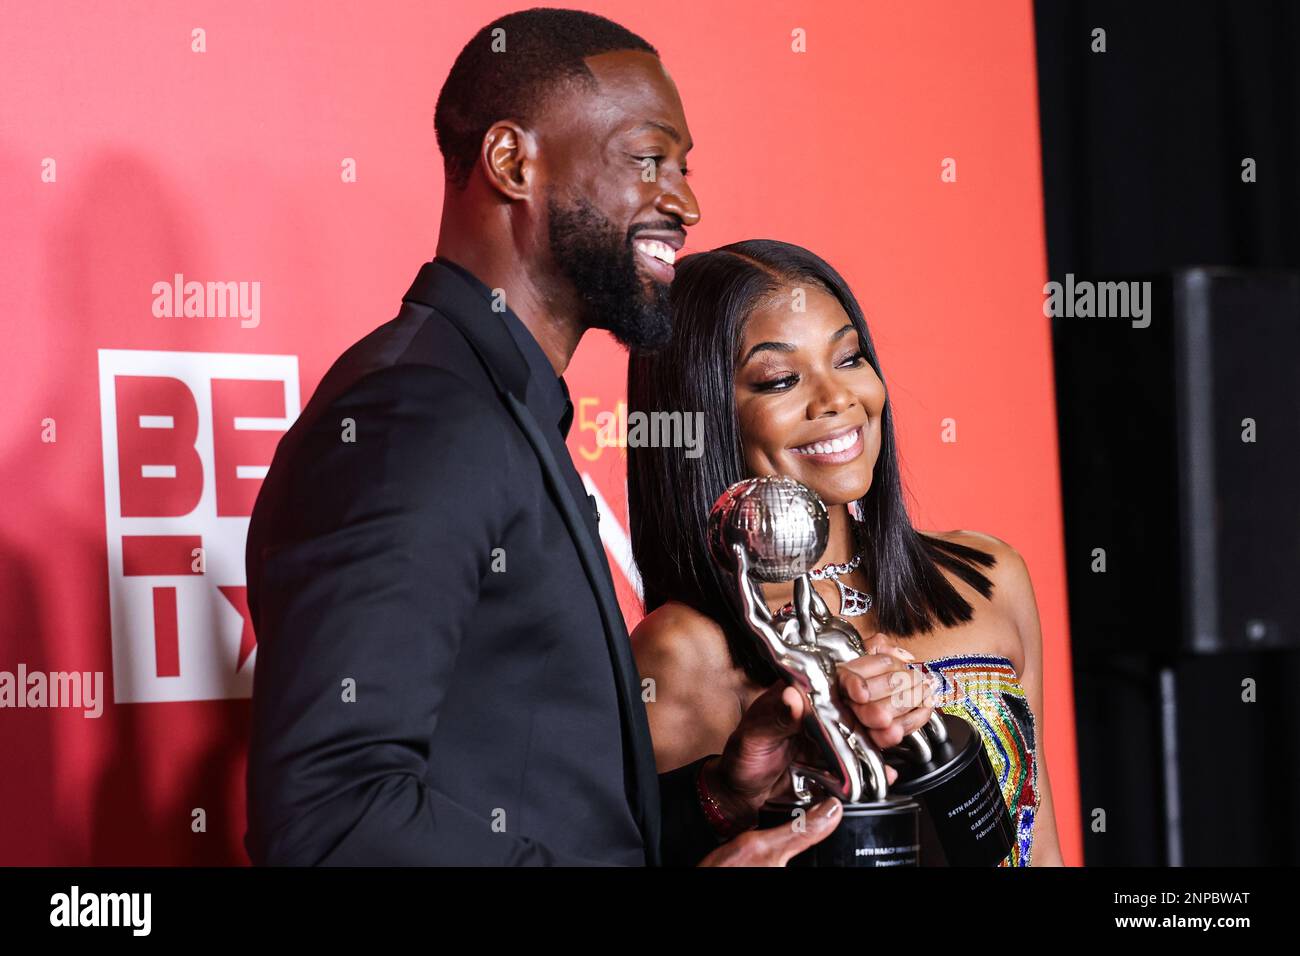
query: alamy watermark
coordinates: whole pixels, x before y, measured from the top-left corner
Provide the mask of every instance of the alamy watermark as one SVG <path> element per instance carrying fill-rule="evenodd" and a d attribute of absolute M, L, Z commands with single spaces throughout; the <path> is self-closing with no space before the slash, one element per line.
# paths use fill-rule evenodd
<path fill-rule="evenodd" d="M 1046 283 L 1042 290 L 1045 296 L 1043 311 L 1046 317 L 1057 316 L 1091 318 L 1130 318 L 1133 328 L 1145 328 L 1150 325 L 1151 299 L 1151 281 L 1108 282 L 1076 281 L 1073 273 L 1067 273 L 1065 284 L 1053 281 Z"/>
<path fill-rule="evenodd" d="M 239 318 L 241 328 L 257 328 L 260 324 L 260 281 L 210 281 L 205 283 L 194 280 L 187 281 L 182 273 L 176 273 L 170 282 L 162 280 L 153 283 L 151 291 L 154 296 L 151 313 L 158 318 Z"/>
<path fill-rule="evenodd" d="M 19 663 L 17 673 L 0 670 L 0 708 L 65 708 L 82 709 L 84 718 L 99 718 L 103 711 L 103 672 L 56 672 L 28 671 L 25 663 Z"/>
<path fill-rule="evenodd" d="M 51 898 L 50 925 L 54 927 L 114 927 L 131 928 L 133 936 L 148 936 L 151 931 L 151 892 L 98 893 L 81 891 L 79 886 L 74 884 L 68 893 L 56 893 Z"/>
<path fill-rule="evenodd" d="M 686 448 L 685 457 L 693 459 L 701 457 L 703 450 L 704 412 L 656 411 L 652 412 L 634 411 L 626 414 L 625 406 L 620 406 L 618 414 L 608 411 L 596 415 L 597 443 L 598 447 L 621 447 Z"/>

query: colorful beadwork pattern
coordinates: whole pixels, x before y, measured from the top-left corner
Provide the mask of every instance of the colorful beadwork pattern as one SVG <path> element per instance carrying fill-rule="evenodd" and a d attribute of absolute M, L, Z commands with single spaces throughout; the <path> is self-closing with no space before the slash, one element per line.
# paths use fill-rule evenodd
<path fill-rule="evenodd" d="M 940 678 L 941 683 L 936 692 L 936 709 L 966 719 L 978 730 L 1000 784 L 1014 823 L 1015 845 L 999 866 L 1026 866 L 1030 864 L 1035 817 L 1039 802 L 1037 783 L 1035 719 L 1011 661 L 1004 657 L 988 655 L 953 655 L 911 665 Z"/>

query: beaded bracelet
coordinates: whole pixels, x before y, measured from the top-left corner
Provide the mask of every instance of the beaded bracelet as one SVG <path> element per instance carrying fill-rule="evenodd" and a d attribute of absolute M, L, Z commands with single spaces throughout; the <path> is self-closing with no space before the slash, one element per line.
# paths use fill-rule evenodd
<path fill-rule="evenodd" d="M 723 840 L 728 840 L 750 828 L 740 826 L 726 815 L 718 803 L 705 786 L 703 777 L 705 764 L 702 763 L 696 778 L 696 787 L 697 795 L 705 816 L 715 833 Z"/>

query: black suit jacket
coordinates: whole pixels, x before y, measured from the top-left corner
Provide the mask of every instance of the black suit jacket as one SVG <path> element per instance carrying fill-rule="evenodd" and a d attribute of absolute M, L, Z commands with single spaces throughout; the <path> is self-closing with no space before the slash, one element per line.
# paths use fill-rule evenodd
<path fill-rule="evenodd" d="M 589 500 L 567 453 L 545 386 L 508 325 L 518 317 L 493 310 L 489 289 L 458 266 L 438 258 L 422 267 L 397 316 L 340 356 L 277 449 L 250 519 L 246 556 L 249 605 L 258 640 L 247 785 L 247 850 L 256 864 L 691 864 L 717 845 L 693 792 L 698 762 L 657 778 L 640 684 Z"/>

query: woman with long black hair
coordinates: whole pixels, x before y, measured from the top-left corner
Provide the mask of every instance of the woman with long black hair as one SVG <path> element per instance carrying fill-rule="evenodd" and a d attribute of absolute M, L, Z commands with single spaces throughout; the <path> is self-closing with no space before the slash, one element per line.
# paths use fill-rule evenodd
<path fill-rule="evenodd" d="M 922 532 L 913 528 L 903 500 L 891 408 L 880 365 L 863 313 L 844 280 L 829 264 L 802 247 L 771 240 L 750 240 L 681 258 L 672 286 L 673 338 L 663 349 L 633 352 L 629 366 L 629 412 L 704 413 L 703 455 L 693 458 L 668 448 L 628 447 L 628 491 L 633 554 L 640 574 L 647 615 L 631 637 L 641 674 L 654 680 L 655 698 L 647 707 L 660 773 L 720 751 L 752 700 L 778 678 L 737 613 L 729 582 L 709 557 L 705 531 L 709 508 L 725 488 L 744 477 L 777 474 L 797 479 L 818 493 L 830 512 L 830 534 L 822 565 L 811 574 L 815 586 L 832 611 L 852 622 L 869 648 L 898 655 L 931 682 L 933 706 L 969 720 L 981 734 L 1015 821 L 1017 843 L 1002 865 L 1061 864 L 1042 741 L 1042 651 L 1036 604 L 1024 560 L 1003 540 L 970 531 Z M 773 611 L 792 600 L 792 585 L 762 585 Z"/>

